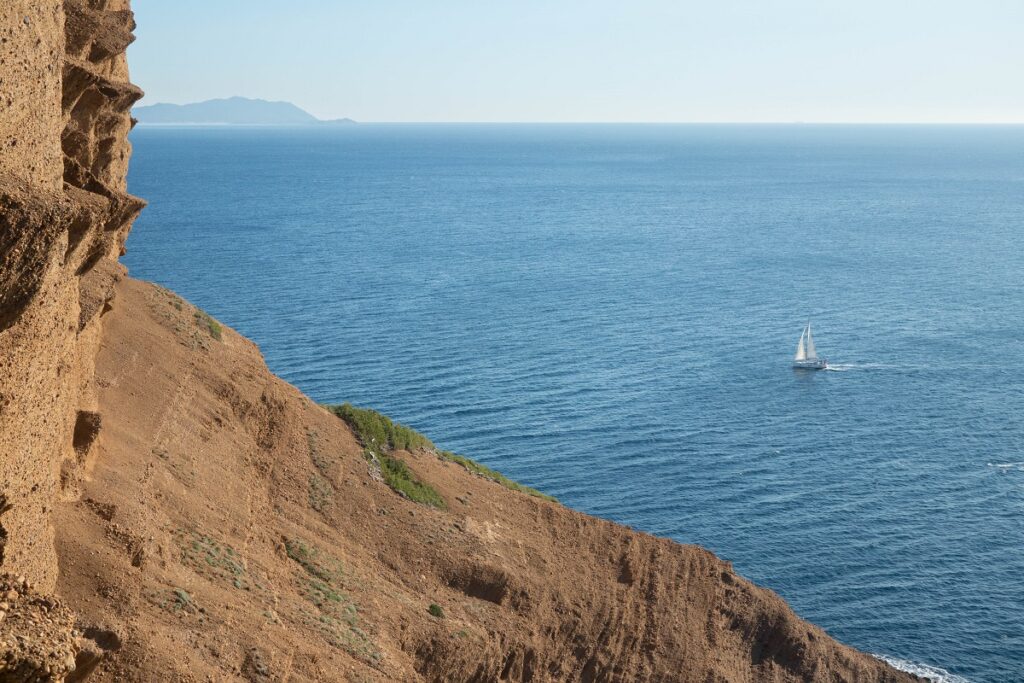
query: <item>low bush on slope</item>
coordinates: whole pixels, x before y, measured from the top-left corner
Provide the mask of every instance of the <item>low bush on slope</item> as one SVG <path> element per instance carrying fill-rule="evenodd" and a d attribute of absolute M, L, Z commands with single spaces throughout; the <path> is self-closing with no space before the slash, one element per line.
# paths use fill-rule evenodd
<path fill-rule="evenodd" d="M 325 407 L 349 424 L 365 447 L 411 451 L 417 449 L 430 449 L 434 446 L 426 437 L 403 425 L 394 422 L 386 416 L 371 409 L 358 408 L 348 403 L 341 405 L 329 405 Z"/>
<path fill-rule="evenodd" d="M 326 405 L 327 409 L 346 422 L 352 429 L 366 450 L 366 458 L 377 463 L 386 482 L 391 488 L 412 500 L 441 508 L 446 508 L 443 498 L 431 487 L 415 478 L 404 462 L 389 453 L 395 450 L 430 450 L 444 460 L 456 463 L 473 473 L 495 482 L 509 489 L 547 500 L 557 502 L 554 498 L 510 479 L 500 473 L 470 459 L 451 452 L 438 450 L 428 438 L 406 426 L 394 422 L 386 416 L 372 409 L 360 408 L 346 403 L 342 405 Z"/>
<path fill-rule="evenodd" d="M 530 487 L 518 483 L 508 478 L 502 474 L 466 457 L 447 451 L 440 451 L 439 456 L 443 459 L 456 463 L 473 473 L 493 481 L 509 489 L 554 502 L 558 502 L 555 498 Z"/>
<path fill-rule="evenodd" d="M 418 479 L 403 461 L 387 454 L 380 454 L 378 461 L 384 481 L 393 489 L 413 501 L 441 509 L 447 509 L 447 504 L 441 496 L 434 488 Z M 367 453 L 367 459 L 373 460 L 373 453 Z"/>
<path fill-rule="evenodd" d="M 354 407 L 348 403 L 341 405 L 327 405 L 327 409 L 342 419 L 350 426 L 365 449 L 364 454 L 367 460 L 377 465 L 386 484 L 395 491 L 412 501 L 441 509 L 447 509 L 445 501 L 434 488 L 418 479 L 403 461 L 391 454 L 396 450 L 432 449 L 433 445 L 426 437 L 403 425 L 393 422 L 385 416 L 373 410 Z"/>

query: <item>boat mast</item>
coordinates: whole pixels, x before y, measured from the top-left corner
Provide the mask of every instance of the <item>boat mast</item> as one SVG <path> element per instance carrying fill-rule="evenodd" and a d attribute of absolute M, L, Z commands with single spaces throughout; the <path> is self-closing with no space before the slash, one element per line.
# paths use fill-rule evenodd
<path fill-rule="evenodd" d="M 816 360 L 817 358 L 816 350 L 812 335 L 810 322 L 808 322 L 806 330 L 806 355 L 809 360 Z"/>

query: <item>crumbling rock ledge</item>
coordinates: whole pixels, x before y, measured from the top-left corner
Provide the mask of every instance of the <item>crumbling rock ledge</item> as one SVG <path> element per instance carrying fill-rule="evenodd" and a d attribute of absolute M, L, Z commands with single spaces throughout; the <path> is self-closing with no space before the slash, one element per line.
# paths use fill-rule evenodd
<path fill-rule="evenodd" d="M 78 641 L 78 634 L 74 629 L 74 614 L 54 598 L 37 595 L 24 577 L 15 577 L 9 574 L 0 576 L 0 683 L 61 681 L 77 668 L 76 659 L 83 649 Z"/>

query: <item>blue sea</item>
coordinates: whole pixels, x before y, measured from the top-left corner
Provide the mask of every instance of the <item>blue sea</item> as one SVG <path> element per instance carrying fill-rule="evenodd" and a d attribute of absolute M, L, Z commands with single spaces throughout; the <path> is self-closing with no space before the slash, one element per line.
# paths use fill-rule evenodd
<path fill-rule="evenodd" d="M 168 286 L 260 344 L 271 369 L 319 401 L 372 406 L 421 431 L 446 448 L 473 457 L 578 509 L 716 552 L 745 576 L 780 593 L 798 613 L 849 644 L 946 681 L 1024 681 L 1024 127 L 735 125 L 379 125 L 315 128 L 137 128 L 129 189 L 150 202 L 130 235 L 126 260 L 132 275 Z M 801 329 L 809 319 L 830 371 L 794 371 L 790 365 Z"/>

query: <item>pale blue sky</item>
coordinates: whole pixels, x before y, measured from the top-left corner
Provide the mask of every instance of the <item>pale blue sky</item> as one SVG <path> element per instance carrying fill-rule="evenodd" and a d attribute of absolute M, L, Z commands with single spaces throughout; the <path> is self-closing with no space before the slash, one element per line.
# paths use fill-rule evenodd
<path fill-rule="evenodd" d="M 133 79 L 148 92 L 144 104 L 193 101 L 235 95 L 291 101 L 322 118 L 350 117 L 363 121 L 507 121 L 1024 122 L 1024 0 L 613 0 L 288 0 L 134 0 L 138 41 L 129 51 Z"/>

